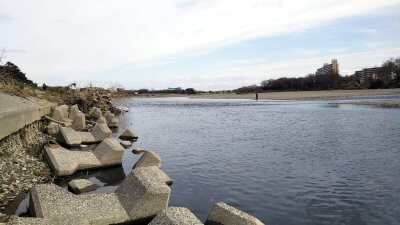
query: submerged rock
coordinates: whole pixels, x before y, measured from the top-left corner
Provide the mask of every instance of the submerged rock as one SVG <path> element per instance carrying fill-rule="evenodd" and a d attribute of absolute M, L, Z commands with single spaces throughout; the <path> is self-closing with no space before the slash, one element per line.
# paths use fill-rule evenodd
<path fill-rule="evenodd" d="M 261 221 L 254 217 L 231 206 L 227 204 L 222 202 L 219 202 L 215 204 L 213 208 L 209 214 L 205 223 L 207 225 L 217 225 L 215 224 L 222 225 L 242 224 L 245 225 L 265 225 Z"/>

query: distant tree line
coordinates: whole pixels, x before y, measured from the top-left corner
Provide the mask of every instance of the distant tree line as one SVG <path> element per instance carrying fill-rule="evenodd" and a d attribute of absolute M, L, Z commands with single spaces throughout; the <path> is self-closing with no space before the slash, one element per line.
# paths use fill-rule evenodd
<path fill-rule="evenodd" d="M 245 86 L 234 90 L 233 91 L 237 93 L 259 92 L 268 91 L 299 91 L 322 90 L 349 89 L 357 89 L 368 88 L 372 89 L 381 88 L 400 88 L 400 57 L 390 59 L 383 63 L 380 72 L 381 76 L 379 76 L 375 79 L 371 79 L 364 83 L 360 83 L 360 77 L 354 74 L 349 76 L 333 75 L 320 75 L 310 74 L 304 77 L 293 78 L 283 77 L 276 79 L 272 79 L 264 80 L 258 85 Z"/>
<path fill-rule="evenodd" d="M 152 90 L 146 89 L 130 90 L 127 92 L 135 93 L 135 92 L 139 94 L 190 94 L 196 94 L 200 91 L 198 91 L 193 88 L 188 88 L 184 89 L 180 88 L 178 88 L 171 90 L 167 89 L 163 90 Z"/>

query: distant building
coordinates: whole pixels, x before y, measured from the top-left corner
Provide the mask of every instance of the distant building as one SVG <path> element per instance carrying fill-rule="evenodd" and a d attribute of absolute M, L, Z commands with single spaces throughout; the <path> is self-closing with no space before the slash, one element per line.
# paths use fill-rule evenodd
<path fill-rule="evenodd" d="M 181 87 L 171 88 L 173 87 L 168 87 L 168 89 L 166 90 L 171 91 L 179 91 L 183 89 Z"/>
<path fill-rule="evenodd" d="M 324 66 L 318 69 L 317 68 L 316 75 L 333 75 L 338 76 L 339 74 L 339 67 L 338 63 L 336 59 L 332 59 L 332 60 L 331 64 L 325 63 Z"/>
<path fill-rule="evenodd" d="M 396 77 L 393 76 L 393 73 L 389 73 L 386 68 L 382 67 L 374 67 L 372 68 L 366 68 L 362 70 L 358 71 L 355 72 L 355 77 L 360 80 L 360 84 L 365 84 L 373 80 L 381 79 L 382 80 L 388 82 Z"/>

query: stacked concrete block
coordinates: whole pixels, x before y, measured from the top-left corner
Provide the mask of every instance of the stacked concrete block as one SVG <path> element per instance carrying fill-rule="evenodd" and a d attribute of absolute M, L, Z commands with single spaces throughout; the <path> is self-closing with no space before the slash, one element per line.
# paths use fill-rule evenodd
<path fill-rule="evenodd" d="M 227 204 L 222 202 L 219 202 L 215 204 L 213 208 L 209 214 L 205 223 L 207 225 L 231 225 L 235 224 L 246 225 L 265 225 L 261 221 L 254 217 L 231 206 Z"/>

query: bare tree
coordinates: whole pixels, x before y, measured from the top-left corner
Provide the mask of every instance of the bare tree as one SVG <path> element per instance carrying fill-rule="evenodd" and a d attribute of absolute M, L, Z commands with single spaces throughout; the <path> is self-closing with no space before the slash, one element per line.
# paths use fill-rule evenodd
<path fill-rule="evenodd" d="M 5 46 L 1 52 L 0 57 L 0 65 L 4 64 L 3 63 L 3 59 L 7 58 L 6 57 L 5 52 L 6 54 L 6 49 Z"/>

